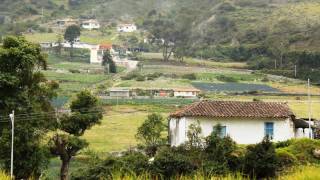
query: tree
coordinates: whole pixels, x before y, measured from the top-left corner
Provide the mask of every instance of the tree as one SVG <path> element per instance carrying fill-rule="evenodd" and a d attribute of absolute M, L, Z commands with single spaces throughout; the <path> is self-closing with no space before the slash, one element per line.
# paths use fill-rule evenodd
<path fill-rule="evenodd" d="M 231 160 L 233 160 L 233 152 L 235 151 L 236 147 L 236 143 L 228 136 L 222 137 L 221 134 L 222 130 L 222 126 L 218 123 L 214 128 L 211 134 L 211 135 L 206 138 L 206 144 L 205 151 L 207 155 L 205 163 L 205 171 L 209 174 L 223 174 L 229 171 L 230 170 Z"/>
<path fill-rule="evenodd" d="M 58 35 L 57 38 L 57 42 L 56 43 L 58 44 L 56 48 L 55 48 L 57 53 L 60 55 L 61 55 L 61 52 L 63 47 L 62 42 L 63 44 L 63 39 L 62 35 Z"/>
<path fill-rule="evenodd" d="M 116 73 L 117 71 L 115 62 L 114 62 L 110 53 L 110 50 L 106 50 L 103 55 L 102 66 L 106 67 L 105 68 L 105 73 Z"/>
<path fill-rule="evenodd" d="M 157 147 L 165 142 L 165 139 L 161 137 L 161 133 L 165 130 L 165 126 L 163 123 L 163 118 L 161 115 L 153 113 L 153 114 L 148 115 L 148 117 L 143 124 L 139 127 L 137 131 L 136 138 L 142 142 L 147 148 L 147 151 L 150 150 L 150 153 L 147 154 L 152 155 L 154 155 L 157 148 Z"/>
<path fill-rule="evenodd" d="M 274 177 L 276 172 L 277 164 L 278 163 L 274 145 L 272 143 L 267 136 L 266 138 L 264 138 L 262 142 L 255 145 L 248 146 L 247 149 L 244 159 L 244 169 L 245 173 L 246 173 L 252 177 L 259 178 L 257 179 L 265 178 Z"/>
<path fill-rule="evenodd" d="M 188 140 L 187 145 L 188 146 L 191 148 L 202 148 L 203 144 L 203 142 L 201 136 L 202 130 L 200 124 L 199 120 L 198 122 L 197 120 L 197 124 L 193 124 L 195 123 L 189 125 L 189 129 L 187 133 Z"/>
<path fill-rule="evenodd" d="M 70 107 L 71 111 L 71 115 L 65 115 L 61 117 L 61 121 L 59 125 L 59 129 L 63 132 L 58 132 L 50 139 L 49 144 L 50 150 L 53 155 L 59 156 L 62 162 L 61 168 L 60 175 L 61 180 L 66 180 L 68 176 L 69 165 L 72 157 L 76 155 L 79 151 L 88 145 L 86 141 L 80 138 L 84 133 L 85 131 L 89 129 L 96 124 L 99 124 L 102 118 L 102 111 L 98 104 L 97 98 L 92 95 L 89 91 L 83 91 L 78 94 L 76 100 L 72 101 Z"/>
<path fill-rule="evenodd" d="M 76 39 L 80 37 L 80 27 L 76 25 L 70 25 L 72 26 L 68 26 L 66 30 L 64 35 L 64 39 L 69 42 L 71 46 L 70 55 L 71 59 L 73 56 L 73 46 L 76 40 Z"/>
<path fill-rule="evenodd" d="M 1 116 L 7 117 L 10 112 L 14 109 L 16 114 L 15 121 L 14 156 L 14 174 L 16 179 L 27 179 L 32 176 L 38 178 L 46 167 L 49 161 L 49 153 L 47 148 L 43 143 L 43 139 L 48 131 L 54 128 L 56 120 L 52 114 L 53 109 L 50 100 L 57 95 L 55 91 L 59 85 L 53 81 L 47 81 L 40 70 L 46 68 L 46 56 L 42 54 L 40 46 L 26 41 L 23 37 L 5 37 L 0 52 L 0 110 Z M 3 168 L 8 172 L 10 169 L 11 138 L 11 126 L 8 119 L 4 118 L 7 122 L 0 122 L 0 159 L 4 164 Z"/>
<path fill-rule="evenodd" d="M 184 18 L 176 18 L 176 19 L 170 16 L 166 17 L 158 16 L 160 17 L 154 18 L 156 19 L 150 18 L 148 19 L 151 19 L 144 22 L 144 27 L 149 31 L 150 35 L 149 40 L 150 38 L 151 42 L 162 48 L 162 53 L 164 62 L 165 61 L 169 61 L 170 58 L 172 54 L 176 52 L 177 48 L 182 46 L 185 45 L 185 44 L 188 39 L 191 22 Z M 185 52 L 180 49 L 179 53 L 179 57 L 183 56 Z"/>

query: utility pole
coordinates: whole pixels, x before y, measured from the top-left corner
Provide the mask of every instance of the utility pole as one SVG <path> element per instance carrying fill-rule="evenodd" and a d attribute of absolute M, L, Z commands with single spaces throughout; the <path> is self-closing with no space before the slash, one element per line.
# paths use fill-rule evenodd
<path fill-rule="evenodd" d="M 294 68 L 294 76 L 296 79 L 297 73 L 297 65 L 295 65 Z"/>
<path fill-rule="evenodd" d="M 308 128 L 309 136 L 310 140 L 312 138 L 311 125 L 311 104 L 310 89 L 310 80 L 308 77 L 308 117 L 309 115 L 308 124 Z"/>
<path fill-rule="evenodd" d="M 9 116 L 11 120 L 12 128 L 11 143 L 11 170 L 10 168 L 11 179 L 15 179 L 13 177 L 13 151 L 14 143 L 13 145 L 14 141 L 14 109 L 11 114 Z"/>

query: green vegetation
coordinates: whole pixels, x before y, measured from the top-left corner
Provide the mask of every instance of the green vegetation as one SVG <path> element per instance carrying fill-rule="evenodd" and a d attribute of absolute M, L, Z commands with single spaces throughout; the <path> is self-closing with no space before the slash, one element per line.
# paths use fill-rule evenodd
<path fill-rule="evenodd" d="M 40 69 L 46 69 L 46 60 L 42 53 L 39 46 L 28 42 L 22 37 L 5 37 L 3 44 L 0 48 L 0 76 L 1 98 L 2 102 L 0 106 L 0 112 L 3 119 L 0 127 L 0 150 L 1 168 L 4 168 L 7 172 L 10 170 L 11 138 L 11 127 L 9 118 L 4 118 L 14 110 L 17 115 L 15 117 L 15 134 L 14 139 L 15 149 L 13 153 L 15 158 L 13 162 L 14 169 L 13 169 L 15 178 L 20 179 L 27 179 L 31 177 L 39 178 L 43 169 L 45 169 L 49 161 L 50 155 L 45 144 L 43 144 L 43 139 L 49 131 L 55 127 L 56 119 L 49 114 L 54 110 L 49 101 L 56 96 L 57 83 L 53 81 L 48 81 L 41 72 Z"/>
<path fill-rule="evenodd" d="M 0 169 L 0 179 L 3 180 L 10 180 L 11 179 L 9 175 L 8 175 L 2 171 Z"/>

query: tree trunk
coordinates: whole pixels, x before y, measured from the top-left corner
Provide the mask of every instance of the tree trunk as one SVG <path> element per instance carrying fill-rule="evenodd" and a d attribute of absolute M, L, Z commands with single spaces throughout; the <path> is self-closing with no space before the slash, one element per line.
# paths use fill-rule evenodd
<path fill-rule="evenodd" d="M 70 54 L 71 60 L 73 57 L 73 43 L 69 44 L 71 45 Z"/>
<path fill-rule="evenodd" d="M 62 163 L 61 167 L 60 176 L 61 180 L 67 180 L 68 178 L 68 174 L 69 168 L 70 158 L 64 158 L 66 159 L 62 159 Z"/>

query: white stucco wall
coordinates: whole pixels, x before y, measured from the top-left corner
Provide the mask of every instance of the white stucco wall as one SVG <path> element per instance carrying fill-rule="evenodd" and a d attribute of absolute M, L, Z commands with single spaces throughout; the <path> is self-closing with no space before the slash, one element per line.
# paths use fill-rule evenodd
<path fill-rule="evenodd" d="M 94 29 L 99 29 L 100 28 L 100 24 L 96 23 L 92 23 L 88 22 L 90 23 L 85 23 L 81 25 L 83 27 L 81 28 L 87 29 L 91 29 L 89 30 Z"/>
<path fill-rule="evenodd" d="M 174 96 L 177 97 L 196 97 L 197 96 L 197 92 L 185 91 L 174 91 Z"/>
<path fill-rule="evenodd" d="M 187 135 L 188 128 L 190 124 L 195 123 L 199 120 L 202 131 L 202 136 L 206 137 L 210 135 L 213 129 L 213 126 L 219 123 L 223 126 L 226 126 L 226 132 L 233 140 L 239 144 L 252 144 L 260 142 L 264 138 L 265 134 L 265 122 L 274 122 L 274 134 L 273 141 L 282 141 L 296 137 L 295 136 L 294 126 L 290 118 L 286 119 L 251 119 L 231 118 L 227 119 L 219 118 L 210 118 L 212 119 L 204 118 L 194 118 L 184 117 L 179 119 L 170 119 L 170 138 L 172 146 L 178 146 L 187 141 Z"/>

